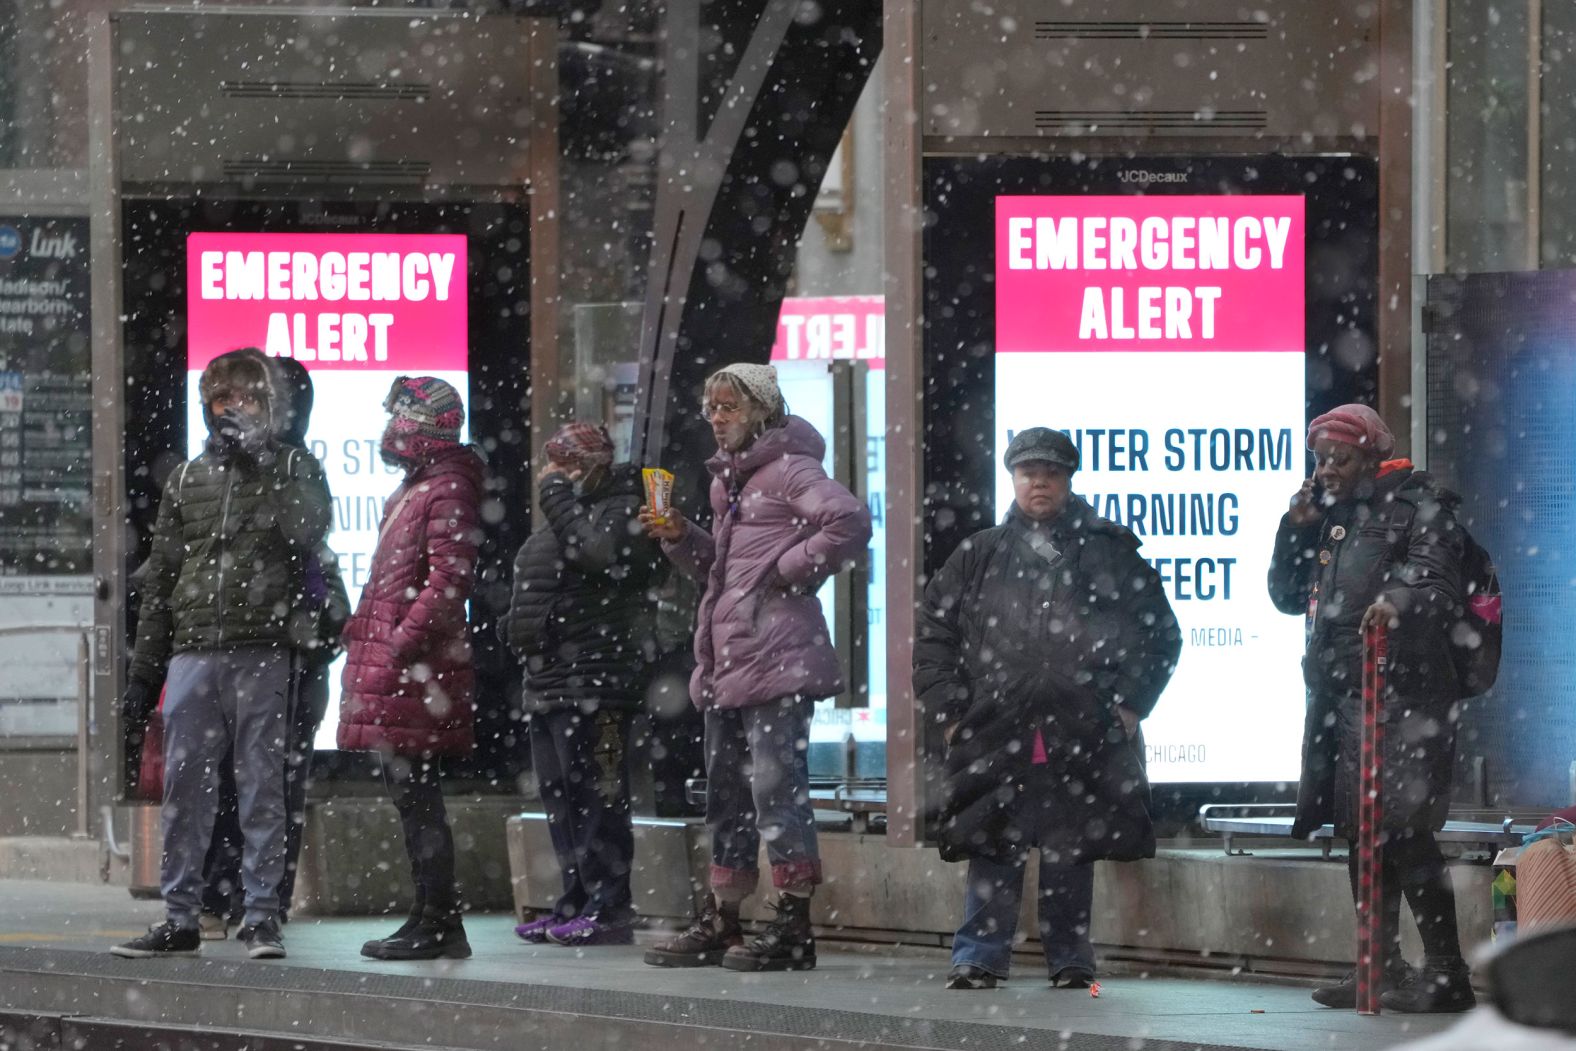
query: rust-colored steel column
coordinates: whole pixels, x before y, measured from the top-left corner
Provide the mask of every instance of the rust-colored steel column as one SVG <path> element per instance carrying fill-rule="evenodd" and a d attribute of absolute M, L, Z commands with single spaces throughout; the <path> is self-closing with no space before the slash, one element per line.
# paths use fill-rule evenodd
<path fill-rule="evenodd" d="M 1362 718 L 1358 810 L 1358 896 L 1357 1013 L 1376 1016 L 1381 1012 L 1380 995 L 1386 954 L 1389 947 L 1382 944 L 1382 862 L 1384 722 L 1382 718 L 1388 663 L 1388 629 L 1383 625 L 1370 625 L 1364 629 L 1364 663 L 1362 685 Z"/>

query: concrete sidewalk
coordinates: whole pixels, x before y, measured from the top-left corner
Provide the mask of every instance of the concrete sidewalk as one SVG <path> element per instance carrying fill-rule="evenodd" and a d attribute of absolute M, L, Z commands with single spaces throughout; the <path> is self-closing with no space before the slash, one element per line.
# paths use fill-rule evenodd
<path fill-rule="evenodd" d="M 819 969 L 810 973 L 747 975 L 715 969 L 667 970 L 644 966 L 639 946 L 576 950 L 525 946 L 514 937 L 508 915 L 475 915 L 466 925 L 477 955 L 467 962 L 374 963 L 356 955 L 361 943 L 398 925 L 389 919 L 301 919 L 285 928 L 289 959 L 254 963 L 235 942 L 206 943 L 199 959 L 126 961 L 109 956 L 107 948 L 162 918 L 159 904 L 131 900 L 123 888 L 0 880 L 0 1012 L 52 1012 L 405 1046 L 550 1049 L 736 1047 L 747 1033 L 749 1048 L 1044 1048 L 1161 1051 L 1219 1048 L 1362 1051 L 1390 1047 L 1449 1027 L 1451 1017 L 1361 1017 L 1312 1005 L 1306 989 L 1225 981 L 1115 977 L 1102 982 L 1101 995 L 1050 989 L 1035 967 L 1022 967 L 1016 979 L 995 991 L 968 993 L 943 991 L 947 956 L 938 950 L 867 949 L 822 944 Z"/>

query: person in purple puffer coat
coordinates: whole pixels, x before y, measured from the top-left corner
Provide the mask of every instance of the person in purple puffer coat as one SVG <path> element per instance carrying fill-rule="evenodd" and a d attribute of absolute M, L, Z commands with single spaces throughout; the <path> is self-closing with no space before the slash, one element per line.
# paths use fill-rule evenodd
<path fill-rule="evenodd" d="M 719 448 L 706 465 L 711 473 L 712 534 L 671 511 L 660 521 L 643 507 L 640 520 L 678 568 L 705 586 L 696 624 L 692 698 L 705 714 L 707 822 L 712 838 L 711 893 L 691 928 L 648 951 L 645 962 L 662 967 L 716 964 L 743 971 L 812 969 L 816 960 L 809 915 L 809 898 L 822 876 L 809 793 L 808 736 L 814 704 L 843 690 L 839 659 L 815 592 L 829 577 L 865 557 L 871 535 L 871 519 L 863 503 L 824 471 L 825 440 L 807 421 L 788 414 L 772 366 L 738 363 L 719 370 L 704 385 L 704 410 Z M 760 935 L 745 945 L 739 921 L 740 902 L 756 889 L 760 840 L 766 840 L 774 884 L 781 893 L 774 920 Z"/>

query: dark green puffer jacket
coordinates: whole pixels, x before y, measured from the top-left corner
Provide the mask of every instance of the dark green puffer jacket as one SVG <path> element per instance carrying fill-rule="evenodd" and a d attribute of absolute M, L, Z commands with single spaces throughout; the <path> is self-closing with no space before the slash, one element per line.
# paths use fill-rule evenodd
<path fill-rule="evenodd" d="M 211 448 L 172 473 L 161 503 L 146 571 L 131 678 L 157 689 L 171 654 L 189 650 L 213 650 L 251 644 L 310 645 L 316 630 L 317 612 L 309 608 L 303 594 L 305 556 L 323 543 L 331 523 L 331 501 L 320 463 L 305 450 L 282 448 L 261 465 L 241 455 L 220 456 Z"/>

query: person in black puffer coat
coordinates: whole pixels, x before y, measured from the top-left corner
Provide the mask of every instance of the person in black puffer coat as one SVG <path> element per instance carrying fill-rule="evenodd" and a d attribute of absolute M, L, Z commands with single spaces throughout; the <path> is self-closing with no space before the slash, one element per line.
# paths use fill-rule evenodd
<path fill-rule="evenodd" d="M 1007 977 L 1026 866 L 1032 850 L 1039 852 L 1039 933 L 1052 984 L 1080 989 L 1094 980 L 1095 956 L 1089 936 L 1094 861 L 1153 857 L 1155 842 L 1139 721 L 1150 714 L 1174 671 L 1182 640 L 1159 576 L 1138 552 L 1140 542 L 1130 531 L 1095 514 L 1070 488 L 1080 455 L 1067 434 L 1038 426 L 1016 434 L 1003 459 L 1014 481 L 1015 501 L 1002 524 L 966 539 L 929 583 L 916 628 L 912 683 L 925 720 L 943 728 L 947 748 L 936 833 L 944 860 L 969 860 L 963 922 L 955 934 L 948 989 L 983 989 Z"/>
<path fill-rule="evenodd" d="M 612 440 L 601 426 L 571 422 L 545 445 L 549 462 L 540 476 L 539 501 L 547 525 L 528 538 L 515 559 L 512 603 L 499 632 L 525 667 L 524 697 L 533 762 L 565 888 L 551 915 L 516 928 L 524 941 L 575 945 L 631 943 L 634 917 L 630 886 L 633 855 L 627 753 L 632 716 L 641 707 L 658 653 L 652 588 L 664 556 L 636 521 L 643 499 L 641 471 L 627 464 L 614 465 Z"/>
<path fill-rule="evenodd" d="M 1332 821 L 1338 836 L 1355 840 L 1360 751 L 1363 626 L 1376 620 L 1389 625 L 1389 668 L 1384 714 L 1381 944 L 1385 947 L 1383 1006 L 1401 1012 L 1464 1010 L 1475 1002 L 1460 949 L 1455 899 L 1446 865 L 1434 835 L 1446 822 L 1454 762 L 1457 709 L 1464 692 L 1456 672 L 1449 639 L 1461 602 L 1464 535 L 1453 514 L 1460 499 L 1405 460 L 1389 460 L 1395 440 L 1377 412 L 1352 403 L 1313 420 L 1307 439 L 1317 461 L 1314 477 L 1304 482 L 1278 529 L 1268 580 L 1272 600 L 1283 613 L 1304 615 L 1308 625 L 1304 673 L 1308 699 L 1294 836 L 1302 839 Z M 1399 912 L 1403 891 L 1417 921 L 1426 956 L 1422 972 L 1412 972 L 1401 955 Z M 1356 1004 L 1356 975 L 1312 994 L 1324 1006 L 1350 1008 Z M 1356 848 L 1349 854 L 1352 890 L 1357 897 Z"/>

